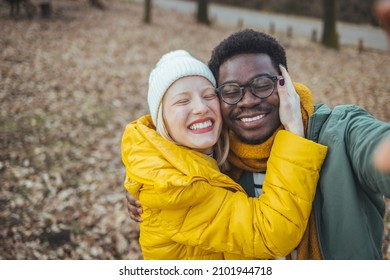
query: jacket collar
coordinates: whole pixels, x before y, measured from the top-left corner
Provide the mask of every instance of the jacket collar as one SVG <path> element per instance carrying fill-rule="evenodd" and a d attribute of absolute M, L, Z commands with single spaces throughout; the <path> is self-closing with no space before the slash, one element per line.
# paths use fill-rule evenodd
<path fill-rule="evenodd" d="M 325 104 L 316 104 L 314 107 L 314 114 L 311 115 L 309 119 L 308 129 L 307 134 L 307 138 L 313 141 L 318 142 L 319 135 L 322 127 L 325 122 L 326 122 L 328 118 L 331 113 L 331 109 Z"/>

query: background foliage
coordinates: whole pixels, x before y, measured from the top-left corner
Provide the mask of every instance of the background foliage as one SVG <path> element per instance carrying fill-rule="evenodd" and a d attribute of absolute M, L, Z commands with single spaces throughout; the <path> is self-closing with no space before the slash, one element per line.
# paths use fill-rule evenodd
<path fill-rule="evenodd" d="M 266 11 L 286 14 L 290 14 L 321 18 L 323 14 L 323 0 L 244 0 L 209 0 L 210 2 L 250 8 Z M 336 0 L 337 4 L 337 12 L 339 20 L 347 22 L 363 24 L 370 24 L 377 25 L 378 23 L 372 12 L 372 6 L 375 0 Z"/>

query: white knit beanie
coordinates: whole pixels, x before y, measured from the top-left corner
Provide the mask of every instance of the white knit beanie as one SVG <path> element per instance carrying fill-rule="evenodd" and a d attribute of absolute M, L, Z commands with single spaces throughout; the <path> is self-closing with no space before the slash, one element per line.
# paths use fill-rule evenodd
<path fill-rule="evenodd" d="M 172 84 L 177 80 L 183 77 L 190 76 L 201 76 L 207 79 L 216 87 L 216 81 L 211 71 L 207 65 L 191 56 L 189 53 L 183 50 L 177 50 L 168 53 L 162 56 L 151 73 L 149 78 L 148 101 L 150 113 L 154 124 L 157 125 L 157 115 L 160 104 L 165 93 Z"/>

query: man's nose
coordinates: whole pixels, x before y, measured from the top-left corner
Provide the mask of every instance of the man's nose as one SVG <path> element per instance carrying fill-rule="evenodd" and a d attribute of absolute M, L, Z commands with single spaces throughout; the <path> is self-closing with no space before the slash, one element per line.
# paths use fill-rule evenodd
<path fill-rule="evenodd" d="M 242 89 L 243 93 L 243 96 L 241 100 L 237 103 L 237 106 L 246 107 L 252 107 L 260 103 L 261 101 L 261 99 L 257 97 L 253 94 L 252 89 L 250 86 L 246 86 Z"/>

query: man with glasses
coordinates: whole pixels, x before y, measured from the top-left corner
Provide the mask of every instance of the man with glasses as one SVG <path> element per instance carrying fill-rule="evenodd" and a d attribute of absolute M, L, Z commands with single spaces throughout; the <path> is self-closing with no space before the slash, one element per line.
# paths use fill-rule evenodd
<path fill-rule="evenodd" d="M 294 257 L 298 259 L 382 259 L 381 247 L 384 227 L 383 221 L 385 210 L 384 195 L 390 198 L 390 174 L 382 173 L 375 169 L 372 163 L 376 147 L 386 136 L 390 135 L 390 124 L 375 119 L 364 110 L 356 106 L 337 106 L 332 110 L 325 105 L 315 105 L 315 111 L 304 117 L 310 119 L 305 128 L 305 136 L 314 141 L 328 146 L 328 154 L 321 171 L 311 218 L 305 235 Z M 231 131 L 230 136 L 232 144 L 229 160 L 233 166 L 232 175 L 245 189 L 249 195 L 253 194 L 253 185 L 258 184 L 259 174 L 266 172 L 266 166 L 261 164 L 267 161 L 268 155 L 263 151 L 270 148 L 269 142 L 281 127 L 279 116 L 279 99 L 273 85 L 281 74 L 279 64 L 288 67 L 284 49 L 275 39 L 265 34 L 251 30 L 244 30 L 231 35 L 219 44 L 213 51 L 209 66 L 217 80 L 218 87 L 217 91 L 222 101 L 221 108 L 224 121 Z M 301 104 L 304 100 L 302 85 L 295 84 L 297 92 L 301 97 Z"/>
<path fill-rule="evenodd" d="M 312 110 L 301 110 L 306 138 L 327 146 L 328 153 L 321 172 L 312 212 L 306 232 L 299 246 L 288 258 L 299 259 L 382 259 L 382 239 L 384 230 L 385 196 L 390 198 L 390 174 L 378 171 L 373 164 L 373 157 L 378 144 L 390 134 L 390 124 L 379 121 L 363 109 L 353 105 L 337 106 L 332 110 L 323 104 L 314 106 L 310 90 L 305 86 L 295 83 L 294 87 L 300 98 L 302 108 L 312 108 Z M 249 197 L 261 195 L 262 180 L 267 169 L 267 162 L 276 132 L 284 128 L 281 124 L 279 116 L 279 97 L 274 85 L 288 66 L 284 49 L 275 39 L 263 33 L 252 30 L 244 30 L 233 34 L 224 40 L 213 50 L 209 65 L 217 81 L 217 91 L 221 101 L 221 109 L 224 122 L 230 130 L 231 147 L 228 159 L 232 166 L 228 174 L 242 185 Z M 134 215 L 137 211 L 129 204 L 130 215 Z"/>

